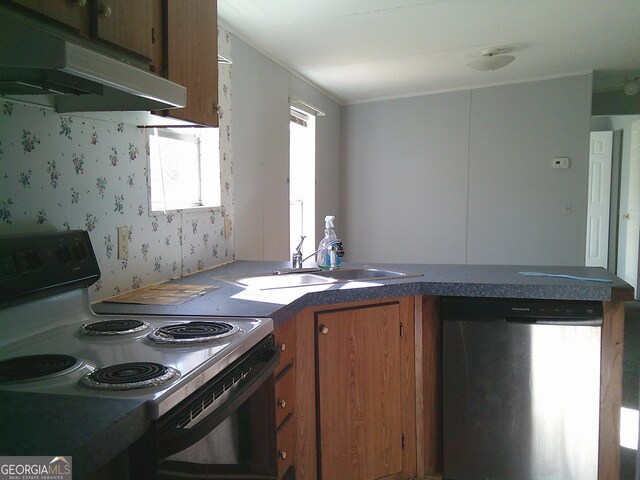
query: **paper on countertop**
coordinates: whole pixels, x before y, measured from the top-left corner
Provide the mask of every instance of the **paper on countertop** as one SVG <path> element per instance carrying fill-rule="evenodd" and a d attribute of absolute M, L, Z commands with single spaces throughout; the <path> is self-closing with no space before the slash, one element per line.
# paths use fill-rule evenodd
<path fill-rule="evenodd" d="M 187 285 L 180 284 L 161 284 L 144 287 L 104 300 L 106 302 L 135 304 L 154 305 L 179 305 L 200 297 L 209 292 L 220 287 L 215 286 Z"/>

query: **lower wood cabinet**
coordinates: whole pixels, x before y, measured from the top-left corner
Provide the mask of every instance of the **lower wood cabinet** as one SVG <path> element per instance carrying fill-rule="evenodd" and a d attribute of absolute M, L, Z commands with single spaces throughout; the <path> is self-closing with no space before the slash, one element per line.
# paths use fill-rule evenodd
<path fill-rule="evenodd" d="M 276 412 L 275 416 L 276 420 L 276 425 L 281 425 L 284 420 L 290 415 L 293 414 L 293 410 L 295 395 L 295 375 L 293 371 L 294 365 L 290 364 L 276 378 L 275 392 L 276 400 L 275 406 Z"/>
<path fill-rule="evenodd" d="M 401 297 L 374 301 L 308 308 L 291 320 L 296 322 L 296 386 L 295 423 L 297 427 L 294 462 L 297 479 L 405 479 L 416 475 L 417 456 L 416 431 L 415 335 L 414 297 Z"/>
<path fill-rule="evenodd" d="M 316 313 L 317 341 L 317 364 L 319 411 L 320 470 L 323 478 L 375 479 L 401 473 L 403 435 L 401 425 L 402 412 L 401 395 L 401 363 L 400 354 L 401 332 L 400 310 L 398 302 L 326 312 Z"/>
<path fill-rule="evenodd" d="M 277 454 L 277 461 L 278 479 L 289 478 L 293 469 L 294 462 L 295 428 L 293 419 L 293 415 L 289 415 L 279 427 L 276 434 Z"/>
<path fill-rule="evenodd" d="M 280 351 L 280 361 L 275 371 L 275 407 L 278 479 L 292 478 L 295 447 L 295 384 L 296 372 L 295 347 L 296 323 L 293 319 L 275 329 L 276 344 Z"/>

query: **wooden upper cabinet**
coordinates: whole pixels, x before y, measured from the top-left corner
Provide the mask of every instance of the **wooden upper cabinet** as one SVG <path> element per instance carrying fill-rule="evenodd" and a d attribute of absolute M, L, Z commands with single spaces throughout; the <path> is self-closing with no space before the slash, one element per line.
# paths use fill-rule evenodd
<path fill-rule="evenodd" d="M 98 0 L 93 3 L 92 26 L 93 36 L 138 54 L 150 60 L 153 58 L 153 26 L 154 13 L 152 0 Z"/>
<path fill-rule="evenodd" d="M 168 110 L 166 115 L 202 125 L 218 127 L 217 99 L 218 95 L 217 88 L 218 79 L 217 60 L 217 6 L 215 1 L 207 0 L 191 0 L 187 2 L 179 0 L 166 0 L 165 20 L 166 28 L 165 36 L 166 52 L 165 64 L 166 78 L 187 88 L 187 104 L 185 108 Z"/>
<path fill-rule="evenodd" d="M 89 36 L 89 0 L 12 0 L 12 3 L 17 4 L 54 20 L 74 29 L 85 36 Z"/>
<path fill-rule="evenodd" d="M 73 29 L 83 36 L 107 42 L 112 46 L 116 46 L 138 55 L 149 61 L 154 57 L 153 42 L 154 38 L 154 0 L 12 0 L 12 2 Z M 160 29 L 161 25 L 156 26 Z"/>
<path fill-rule="evenodd" d="M 320 469 L 323 479 L 346 478 L 364 480 L 401 477 L 403 469 L 402 394 L 402 373 L 400 304 L 396 302 L 364 307 L 316 313 L 317 341 L 317 367 L 319 410 Z"/>

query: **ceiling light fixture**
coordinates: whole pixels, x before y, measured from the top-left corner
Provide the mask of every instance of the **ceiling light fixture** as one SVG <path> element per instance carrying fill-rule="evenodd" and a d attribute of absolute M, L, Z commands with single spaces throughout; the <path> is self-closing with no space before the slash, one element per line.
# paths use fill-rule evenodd
<path fill-rule="evenodd" d="M 623 90 L 626 95 L 631 96 L 638 94 L 639 91 L 640 93 L 640 77 L 636 77 L 627 81 L 624 85 Z"/>
<path fill-rule="evenodd" d="M 495 48 L 482 50 L 480 53 L 480 57 L 472 60 L 468 63 L 468 66 L 474 69 L 482 71 L 493 71 L 505 67 L 514 61 L 515 57 L 511 55 L 504 55 L 511 49 Z"/>

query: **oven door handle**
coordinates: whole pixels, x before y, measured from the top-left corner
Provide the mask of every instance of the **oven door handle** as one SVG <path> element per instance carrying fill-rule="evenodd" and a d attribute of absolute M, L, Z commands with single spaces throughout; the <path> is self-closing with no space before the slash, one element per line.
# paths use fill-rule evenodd
<path fill-rule="evenodd" d="M 230 397 L 210 414 L 188 429 L 175 426 L 158 434 L 157 439 L 158 456 L 164 458 L 181 451 L 196 443 L 207 435 L 228 417 L 253 395 L 260 386 L 266 382 L 273 373 L 280 360 L 280 351 L 274 347 L 267 349 L 268 358 L 261 368 L 245 383 L 236 388 Z"/>

